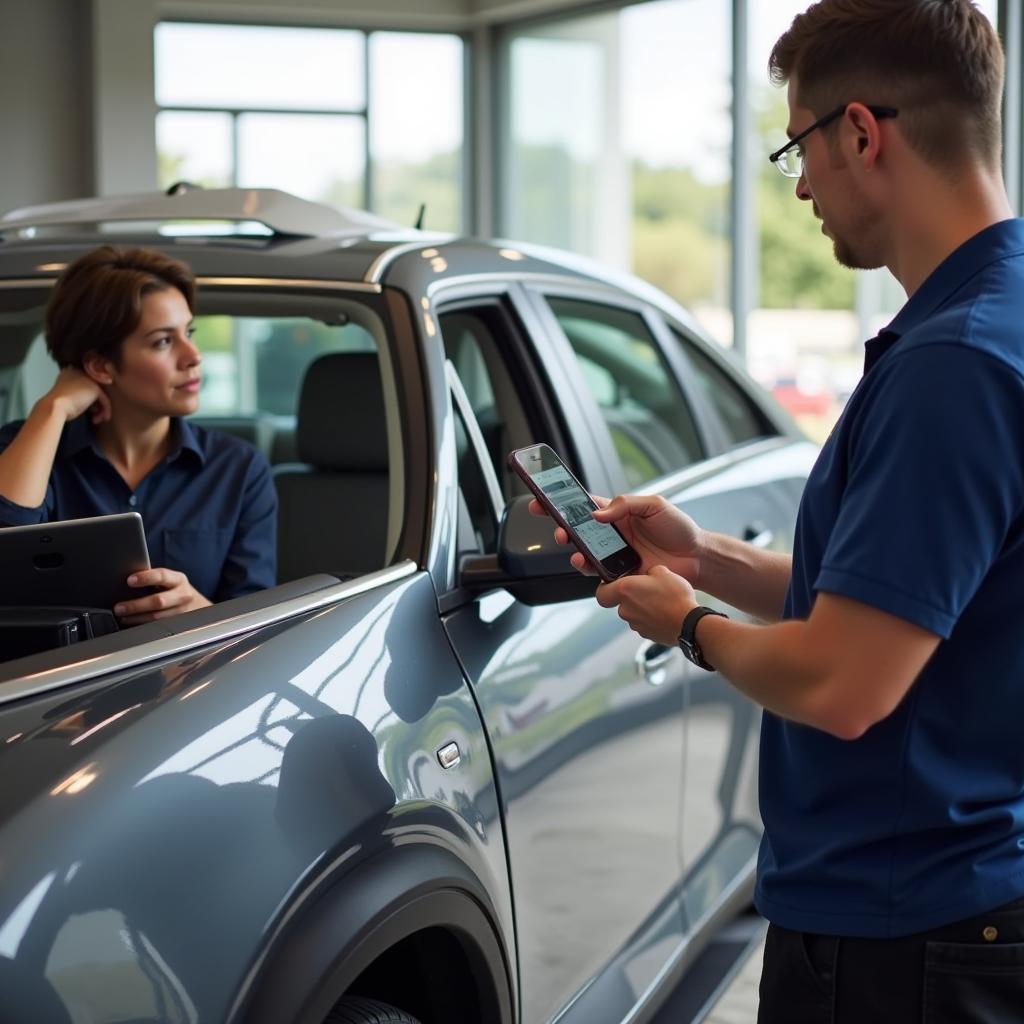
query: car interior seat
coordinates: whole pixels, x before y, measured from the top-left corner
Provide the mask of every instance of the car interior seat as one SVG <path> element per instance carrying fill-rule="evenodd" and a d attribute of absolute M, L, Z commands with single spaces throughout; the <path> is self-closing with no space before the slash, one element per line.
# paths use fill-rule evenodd
<path fill-rule="evenodd" d="M 309 365 L 302 382 L 295 436 L 298 463 L 283 463 L 272 469 L 279 500 L 278 527 L 278 581 L 283 583 L 322 571 L 347 578 L 384 567 L 387 535 L 389 489 L 387 428 L 377 353 L 345 352 L 322 355 Z"/>

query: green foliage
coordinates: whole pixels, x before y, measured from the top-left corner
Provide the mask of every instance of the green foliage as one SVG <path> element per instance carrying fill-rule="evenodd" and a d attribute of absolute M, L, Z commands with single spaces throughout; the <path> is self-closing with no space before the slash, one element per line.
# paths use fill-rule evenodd
<path fill-rule="evenodd" d="M 759 238 L 759 305 L 768 308 L 849 309 L 854 305 L 855 275 L 835 261 L 831 241 L 821 233 L 819 221 L 814 217 L 810 202 L 801 202 L 795 195 L 796 180 L 783 177 L 767 160 L 767 155 L 784 142 L 788 111 L 785 95 L 781 90 L 765 87 L 755 96 L 757 135 L 754 158 L 758 173 L 756 189 Z"/>
<path fill-rule="evenodd" d="M 770 166 L 757 183 L 757 196 L 760 243 L 759 306 L 768 308 L 849 309 L 854 305 L 855 275 L 837 263 L 833 254 L 831 241 L 821 233 L 820 223 L 813 215 L 810 203 L 801 203 L 793 193 L 795 182 L 782 176 Z"/>
<path fill-rule="evenodd" d="M 231 352 L 234 348 L 234 337 L 233 318 L 229 316 L 219 315 L 198 316 L 195 324 L 196 330 L 195 340 L 201 352 Z"/>

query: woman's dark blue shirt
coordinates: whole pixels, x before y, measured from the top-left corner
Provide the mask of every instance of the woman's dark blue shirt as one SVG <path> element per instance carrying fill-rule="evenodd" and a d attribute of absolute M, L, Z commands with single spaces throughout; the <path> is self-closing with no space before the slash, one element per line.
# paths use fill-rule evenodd
<path fill-rule="evenodd" d="M 276 496 L 267 459 L 251 445 L 221 432 L 206 429 L 182 419 L 171 419 L 174 439 L 171 452 L 132 491 L 100 449 L 89 418 L 83 415 L 65 426 L 54 461 L 43 504 L 34 508 L 21 507 L 0 494 L 0 526 L 11 526 L 136 511 L 142 516 L 152 566 L 183 571 L 195 589 L 215 603 L 276 585 Z M 11 443 L 21 426 L 21 420 L 0 428 L 0 452 Z"/>

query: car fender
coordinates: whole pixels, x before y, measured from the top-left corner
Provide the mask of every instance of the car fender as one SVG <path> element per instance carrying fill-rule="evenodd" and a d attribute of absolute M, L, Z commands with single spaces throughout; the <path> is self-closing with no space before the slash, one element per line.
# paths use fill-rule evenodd
<path fill-rule="evenodd" d="M 512 936 L 502 936 L 498 914 L 480 877 L 453 852 L 428 842 L 390 847 L 350 872 L 321 895 L 307 911 L 284 923 L 239 996 L 229 1024 L 277 1024 L 285 1020 L 298 1024 L 320 1024 L 338 999 L 370 964 L 398 942 L 425 928 L 441 927 L 456 935 L 468 959 L 485 1019 L 496 1024 L 511 1024 L 515 1019 L 510 950 Z"/>

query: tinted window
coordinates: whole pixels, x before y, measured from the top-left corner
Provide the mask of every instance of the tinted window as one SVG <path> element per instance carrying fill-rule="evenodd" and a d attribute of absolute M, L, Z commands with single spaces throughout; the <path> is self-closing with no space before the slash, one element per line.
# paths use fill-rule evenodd
<path fill-rule="evenodd" d="M 694 345 L 680 337 L 686 350 L 696 381 L 718 413 L 733 445 L 741 444 L 758 438 L 776 435 L 775 431 L 761 412 L 744 393 L 738 384 L 729 378 L 725 371 Z"/>
<path fill-rule="evenodd" d="M 332 325 L 303 317 L 257 317 L 214 315 L 196 317 L 195 341 L 203 356 L 203 388 L 200 407 L 203 415 L 233 415 L 256 411 L 287 416 L 295 413 L 302 380 L 309 364 L 319 356 L 332 352 L 377 350 L 372 337 L 363 327 L 353 323 Z"/>
<path fill-rule="evenodd" d="M 475 310 L 462 309 L 440 314 L 439 321 L 446 354 L 456 369 L 485 442 L 505 499 L 526 490 L 507 465 L 507 455 L 512 449 L 532 442 L 534 438 L 509 361 L 511 346 L 501 334 L 501 320 L 496 305 Z"/>
<path fill-rule="evenodd" d="M 637 313 L 613 307 L 576 300 L 549 298 L 549 303 L 576 354 L 583 376 L 605 419 L 631 488 L 685 467 L 700 459 L 703 454 L 694 419 L 675 380 L 643 318 Z"/>

